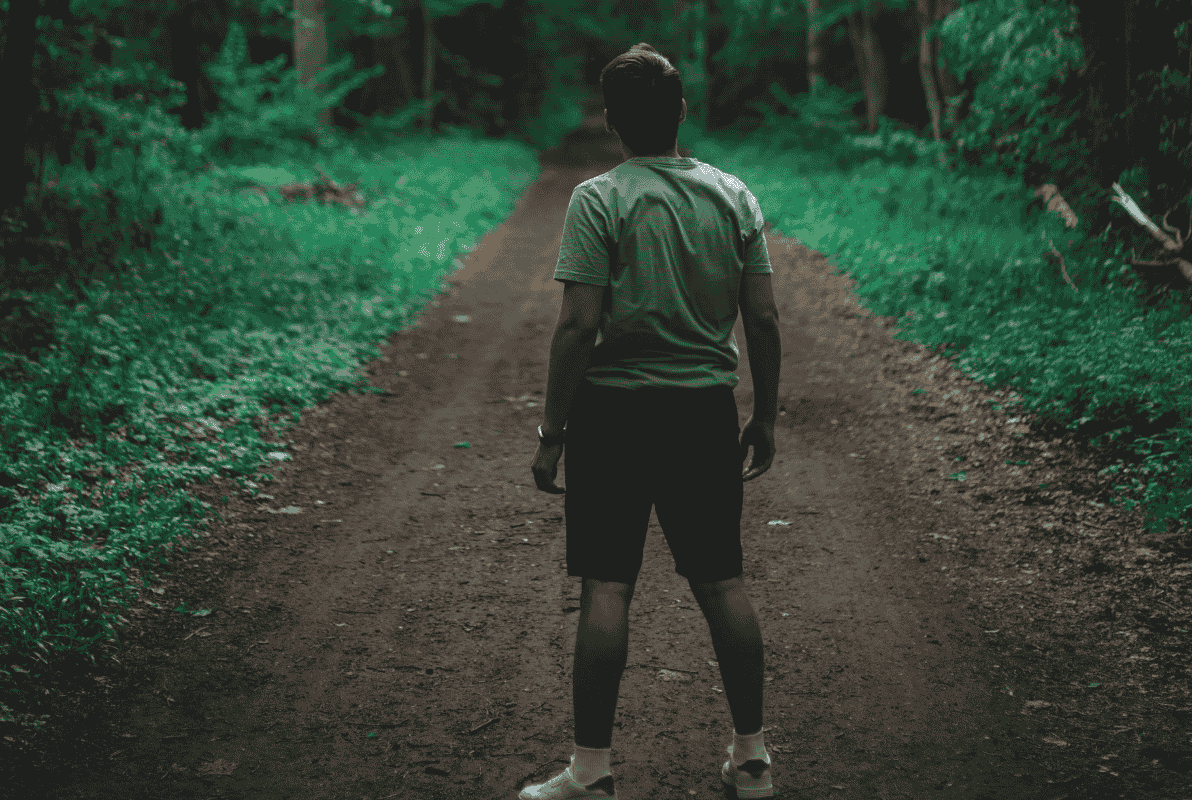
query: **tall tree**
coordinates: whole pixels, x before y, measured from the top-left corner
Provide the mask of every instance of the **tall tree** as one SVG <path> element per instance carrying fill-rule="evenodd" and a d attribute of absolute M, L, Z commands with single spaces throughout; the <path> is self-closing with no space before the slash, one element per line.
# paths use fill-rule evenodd
<path fill-rule="evenodd" d="M 0 83 L 0 108 L 5 108 L 10 139 L 8 145 L 0 148 L 0 210 L 7 210 L 23 203 L 27 185 L 34 176 L 26 158 L 26 148 L 30 118 L 39 100 L 33 81 L 34 56 L 37 37 L 36 23 L 39 9 L 39 0 L 10 0 L 5 26 L 5 46 L 0 65 L 0 74 L 5 77 Z"/>
<path fill-rule="evenodd" d="M 874 133 L 878 128 L 878 120 L 886 104 L 888 80 L 885 58 L 872 22 L 878 11 L 878 6 L 874 5 L 864 9 L 860 8 L 849 14 L 846 20 L 856 63 L 864 88 L 869 133 Z"/>
<path fill-rule="evenodd" d="M 675 37 L 673 62 L 679 69 L 684 62 L 690 46 L 692 32 L 691 25 L 691 15 L 689 10 L 690 0 L 674 0 Z"/>
<path fill-rule="evenodd" d="M 294 0 L 294 26 L 293 53 L 300 83 L 307 85 L 316 74 L 327 66 L 327 44 L 325 0 Z M 332 118 L 331 109 L 325 108 L 320 111 L 319 123 L 323 126 L 331 125 Z M 328 83 L 322 82 L 313 87 L 322 98 L 328 92 Z"/>
<path fill-rule="evenodd" d="M 716 113 L 716 107 L 730 82 L 717 65 L 714 55 L 729 43 L 731 31 L 723 13 L 722 0 L 704 0 L 705 17 L 704 22 L 705 51 L 704 55 L 705 97 L 703 115 L 706 130 L 713 130 L 722 124 L 723 118 Z"/>
<path fill-rule="evenodd" d="M 918 0 L 921 36 L 919 62 L 919 72 L 935 139 L 940 140 L 943 135 L 943 109 L 948 98 L 958 92 L 958 83 L 946 67 L 935 67 L 941 43 L 929 33 L 931 26 L 945 18 L 955 7 L 955 0 Z M 953 127 L 954 120 L 948 120 L 949 127 Z"/>
<path fill-rule="evenodd" d="M 398 30 L 370 36 L 370 48 L 372 63 L 383 65 L 387 71 L 381 80 L 368 82 L 367 86 L 370 91 L 375 110 L 384 114 L 389 114 L 410 103 L 415 99 L 415 91 L 409 64 L 408 31 L 406 26 Z"/>
<path fill-rule="evenodd" d="M 822 36 L 822 29 L 818 21 L 821 10 L 821 0 L 807 0 L 807 49 L 808 83 L 810 91 L 814 90 L 819 83 L 829 83 L 824 71 L 825 63 L 825 55 L 821 40 Z"/>
<path fill-rule="evenodd" d="M 947 64 L 940 63 L 942 44 L 940 37 L 935 37 L 932 44 L 932 60 L 935 67 L 934 73 L 942 100 L 947 103 L 953 97 L 961 93 L 964 87 Z M 957 9 L 958 5 L 956 0 L 933 0 L 933 19 L 940 22 Z M 967 111 L 966 104 L 960 104 L 949 109 L 948 118 L 944 119 L 944 128 L 951 129 L 955 128 Z"/>
<path fill-rule="evenodd" d="M 423 53 L 424 57 L 423 80 L 423 96 L 426 102 L 425 117 L 426 130 L 431 134 L 433 130 L 433 103 L 432 98 L 435 62 L 434 53 L 435 42 L 432 18 L 427 0 L 423 2 L 419 0 L 421 7 L 423 21 L 424 37 Z"/>
<path fill-rule="evenodd" d="M 433 91 L 435 78 L 435 68 L 439 45 L 435 34 L 434 25 L 437 19 L 457 16 L 469 7 L 484 4 L 497 8 L 503 6 L 503 0 L 415 0 L 420 9 L 423 28 L 423 70 L 422 93 L 426 105 L 425 112 L 425 125 L 427 130 L 432 132 L 434 115 Z"/>

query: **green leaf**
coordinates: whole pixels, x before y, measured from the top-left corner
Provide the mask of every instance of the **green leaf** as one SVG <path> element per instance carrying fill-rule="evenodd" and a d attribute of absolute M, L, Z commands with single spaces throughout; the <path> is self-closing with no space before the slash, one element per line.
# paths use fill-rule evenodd
<path fill-rule="evenodd" d="M 965 481 L 967 476 L 965 471 L 960 471 L 943 477 L 947 480 Z"/>

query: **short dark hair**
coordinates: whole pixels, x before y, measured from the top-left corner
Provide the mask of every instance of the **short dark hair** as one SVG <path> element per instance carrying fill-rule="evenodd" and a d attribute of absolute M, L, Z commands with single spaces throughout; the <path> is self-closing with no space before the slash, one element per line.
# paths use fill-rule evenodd
<path fill-rule="evenodd" d="M 601 87 L 610 125 L 617 131 L 623 143 L 635 156 L 660 153 L 671 149 L 676 144 L 683 92 L 680 72 L 663 56 L 649 44 L 641 42 L 610 61 L 603 69 L 600 76 Z"/>

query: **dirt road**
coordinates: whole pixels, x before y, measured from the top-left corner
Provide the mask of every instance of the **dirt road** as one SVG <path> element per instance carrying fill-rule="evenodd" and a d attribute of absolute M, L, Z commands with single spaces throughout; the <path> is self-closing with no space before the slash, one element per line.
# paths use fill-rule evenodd
<path fill-rule="evenodd" d="M 506 798 L 561 769 L 571 754 L 570 669 L 580 585 L 566 576 L 562 497 L 536 492 L 530 474 L 561 287 L 551 279 L 568 198 L 574 185 L 617 164 L 610 140 L 584 132 L 554 156 L 507 221 L 483 239 L 442 296 L 366 370 L 386 396 L 339 396 L 313 410 L 289 433 L 295 460 L 278 469 L 267 500 L 234 499 L 206 548 L 177 558 L 159 601 L 169 610 L 184 601 L 215 610 L 203 619 L 144 608 L 128 634 L 123 667 L 102 681 L 54 763 L 20 788 L 22 798 Z M 983 603 L 971 554 L 997 525 L 975 496 L 943 477 L 957 468 L 947 454 L 967 440 L 988 449 L 973 472 L 1006 482 L 1017 430 L 985 397 L 920 348 L 895 342 L 882 322 L 858 310 L 823 256 L 772 235 L 770 246 L 785 347 L 775 465 L 746 488 L 742 526 L 748 587 L 759 613 L 767 649 L 765 724 L 780 798 L 1057 798 L 1073 796 L 1072 767 L 1059 762 L 1044 718 L 1028 712 L 1034 683 L 996 643 L 1016 622 L 989 633 L 967 612 Z M 704 622 L 653 520 L 632 610 L 630 656 L 617 715 L 613 757 L 619 794 L 625 799 L 723 797 L 718 771 L 732 727 Z M 736 393 L 743 423 L 752 408 L 752 382 L 743 356 Z M 1052 576 L 1014 573 L 1032 593 Z"/>

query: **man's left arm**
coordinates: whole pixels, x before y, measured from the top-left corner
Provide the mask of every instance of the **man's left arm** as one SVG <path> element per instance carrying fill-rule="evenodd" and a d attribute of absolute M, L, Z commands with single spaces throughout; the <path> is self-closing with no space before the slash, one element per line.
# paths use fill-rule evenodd
<path fill-rule="evenodd" d="M 564 284 L 563 299 L 559 319 L 552 339 L 542 434 L 549 437 L 561 432 L 567 421 L 571 403 L 586 370 L 600 323 L 604 286 L 567 280 Z M 553 484 L 563 445 L 545 446 L 539 444 L 532 467 L 539 490 L 560 494 L 565 490 Z"/>

